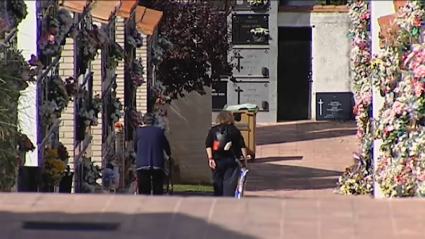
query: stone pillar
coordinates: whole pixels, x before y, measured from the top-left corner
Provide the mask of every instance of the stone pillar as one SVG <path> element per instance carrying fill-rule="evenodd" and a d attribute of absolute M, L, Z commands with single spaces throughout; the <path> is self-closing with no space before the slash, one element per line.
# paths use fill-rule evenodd
<path fill-rule="evenodd" d="M 70 158 L 68 164 L 73 172 L 74 169 L 74 163 L 73 158 L 75 153 L 74 150 L 75 146 L 74 145 L 74 129 L 75 131 L 74 124 L 75 117 L 74 114 L 74 103 L 70 102 L 67 107 L 63 112 L 61 116 L 61 123 L 59 129 L 59 140 L 67 149 L 69 153 Z M 66 43 L 63 49 L 61 56 L 59 68 L 59 73 L 60 77 L 64 80 L 69 77 L 74 76 L 74 40 L 70 38 L 67 38 Z"/>
<path fill-rule="evenodd" d="M 91 158 L 95 165 L 102 166 L 102 123 L 103 125 L 102 117 L 102 113 L 98 113 L 98 126 L 91 126 L 91 133 L 93 137 L 90 147 Z M 102 71 L 101 50 L 96 59 L 92 62 L 93 80 L 93 96 L 100 94 L 102 97 Z"/>
<path fill-rule="evenodd" d="M 147 112 L 148 97 L 147 90 L 147 82 L 137 88 L 136 93 L 136 110 L 144 114 Z M 144 69 L 143 78 L 147 81 L 147 71 L 148 63 L 147 65 L 148 59 L 147 55 L 148 53 L 148 45 L 147 36 L 142 34 L 143 40 L 143 46 L 137 49 L 136 50 L 136 58 L 140 59 L 142 60 L 142 64 Z"/>
<path fill-rule="evenodd" d="M 372 45 L 372 54 L 378 54 L 380 51 L 380 47 L 379 43 L 380 41 L 379 37 L 380 27 L 377 20 L 381 17 L 396 13 L 392 1 L 370 1 L 371 21 Z M 380 94 L 376 87 L 373 90 L 373 99 L 372 103 L 373 107 L 373 117 L 376 117 L 381 109 L 384 103 L 384 98 Z M 373 145 L 374 149 L 373 154 L 373 164 L 377 166 L 380 153 L 379 148 L 383 141 L 375 139 Z M 381 188 L 376 181 L 374 184 L 374 198 L 384 198 L 384 193 L 383 195 Z"/>

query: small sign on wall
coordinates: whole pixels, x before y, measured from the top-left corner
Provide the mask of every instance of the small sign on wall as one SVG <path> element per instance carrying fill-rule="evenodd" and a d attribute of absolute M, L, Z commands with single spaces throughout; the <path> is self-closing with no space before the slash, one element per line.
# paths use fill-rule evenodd
<path fill-rule="evenodd" d="M 316 92 L 316 120 L 349 120 L 353 119 L 353 115 L 352 110 L 354 105 L 354 101 L 352 92 Z"/>

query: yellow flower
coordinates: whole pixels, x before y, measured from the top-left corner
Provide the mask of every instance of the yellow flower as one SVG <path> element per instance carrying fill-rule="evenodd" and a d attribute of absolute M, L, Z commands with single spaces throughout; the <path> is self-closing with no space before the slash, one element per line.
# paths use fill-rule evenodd
<path fill-rule="evenodd" d="M 46 147 L 45 150 L 45 159 L 54 159 L 58 158 L 58 154 L 56 149 L 53 149 L 49 147 Z"/>

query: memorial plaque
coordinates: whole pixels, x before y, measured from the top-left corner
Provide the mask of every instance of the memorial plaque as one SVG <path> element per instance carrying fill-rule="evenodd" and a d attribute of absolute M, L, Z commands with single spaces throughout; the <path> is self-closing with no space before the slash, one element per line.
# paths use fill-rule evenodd
<path fill-rule="evenodd" d="M 260 110 L 264 111 L 268 111 L 269 93 L 269 81 L 261 82 L 249 82 L 243 81 L 245 82 L 238 82 L 237 84 L 233 84 L 232 90 L 228 92 L 231 94 L 232 102 L 239 104 L 249 103 L 254 104 L 258 106 Z M 263 108 L 264 105 L 267 108 Z"/>
<path fill-rule="evenodd" d="M 250 31 L 256 28 L 264 28 L 269 29 L 269 18 L 267 14 L 240 14 L 236 15 L 233 15 L 232 20 L 232 44 L 257 44 L 268 45 L 268 38 L 265 38 L 265 41 L 258 42 L 254 40 L 254 35 Z"/>
<path fill-rule="evenodd" d="M 228 82 L 226 81 L 219 81 L 221 82 L 217 82 L 212 88 L 212 93 L 211 91 L 212 99 L 212 109 L 215 110 L 220 110 L 224 108 L 224 107 L 227 103 L 227 86 Z"/>
<path fill-rule="evenodd" d="M 233 75 L 236 77 L 267 77 L 269 76 L 264 76 L 262 71 L 264 67 L 268 69 L 269 65 L 269 49 L 242 49 L 240 50 L 234 50 L 233 55 L 232 64 L 234 64 Z"/>
<path fill-rule="evenodd" d="M 352 109 L 354 104 L 353 95 L 351 92 L 339 92 L 335 93 L 329 92 L 324 93 L 316 93 L 316 120 L 348 120 L 353 119 Z"/>

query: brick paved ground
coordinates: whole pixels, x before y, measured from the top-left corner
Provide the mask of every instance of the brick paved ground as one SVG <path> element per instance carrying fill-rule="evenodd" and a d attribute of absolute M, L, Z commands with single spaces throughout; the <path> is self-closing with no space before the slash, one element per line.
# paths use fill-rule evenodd
<path fill-rule="evenodd" d="M 325 122 L 304 121 L 300 122 L 293 122 L 265 125 L 261 125 L 257 127 L 257 158 L 256 163 L 250 164 L 251 173 L 248 178 L 247 188 L 248 190 L 247 195 L 260 196 L 285 197 L 334 197 L 333 191 L 337 178 L 341 175 L 341 171 L 350 164 L 352 152 L 358 149 L 358 141 L 355 135 L 356 131 L 354 122 Z"/>
<path fill-rule="evenodd" d="M 0 239 L 75 239 L 107 239 L 114 238 L 137 239 L 143 238 L 152 239 L 301 239 L 423 239 L 425 232 L 425 201 L 417 199 L 391 200 L 376 200 L 366 197 L 338 196 L 332 193 L 337 178 L 342 170 L 350 161 L 350 154 L 357 149 L 353 122 L 337 123 L 300 122 L 262 126 L 258 128 L 258 139 L 257 162 L 249 165 L 252 171 L 249 177 L 247 194 L 257 198 L 248 197 L 241 200 L 230 198 L 196 197 L 148 197 L 129 195 L 9 194 L 0 194 Z"/>
<path fill-rule="evenodd" d="M 355 197 L 291 199 L 267 198 L 246 198 L 241 200 L 209 197 L 148 197 L 129 195 L 91 195 L 29 194 L 0 194 L 0 239 L 7 239 L 109 239 L 113 238 L 136 239 L 263 239 L 411 239 L 423 239 L 425 230 L 424 201 L 416 199 L 394 200 L 377 200 Z"/>

